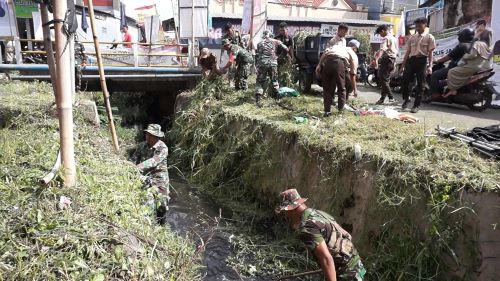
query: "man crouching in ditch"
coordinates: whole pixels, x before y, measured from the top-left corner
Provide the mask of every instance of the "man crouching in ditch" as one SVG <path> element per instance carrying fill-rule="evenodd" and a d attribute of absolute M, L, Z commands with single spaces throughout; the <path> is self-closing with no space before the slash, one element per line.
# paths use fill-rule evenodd
<path fill-rule="evenodd" d="M 162 224 L 165 222 L 165 216 L 168 209 L 169 191 L 169 178 L 167 166 L 168 147 L 166 145 L 160 138 L 164 137 L 164 133 L 161 130 L 161 126 L 157 124 L 149 124 L 145 132 L 146 141 L 139 144 L 132 158 L 137 167 L 142 174 L 141 179 L 144 183 L 144 187 L 148 189 L 148 205 L 152 207 L 152 212 L 156 213 L 157 221 Z"/>
<path fill-rule="evenodd" d="M 285 214 L 292 228 L 298 231 L 298 237 L 305 245 L 309 250 L 313 251 L 324 273 L 326 280 L 331 281 L 341 280 L 344 281 L 361 281 L 366 272 L 358 253 L 352 242 L 352 236 L 339 225 L 332 216 L 322 211 L 309 208 L 304 204 L 308 198 L 301 198 L 296 189 L 289 189 L 279 194 L 281 203 L 276 210 L 278 212 L 285 211 Z"/>

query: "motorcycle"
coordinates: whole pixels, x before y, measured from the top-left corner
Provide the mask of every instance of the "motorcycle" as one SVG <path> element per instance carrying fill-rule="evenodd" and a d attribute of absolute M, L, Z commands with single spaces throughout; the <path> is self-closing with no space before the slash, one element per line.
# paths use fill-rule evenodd
<path fill-rule="evenodd" d="M 379 82 L 378 74 L 378 70 L 375 65 L 375 64 L 374 60 L 370 65 L 367 70 L 367 80 L 366 82 L 371 86 L 376 88 L 380 88 L 381 86 Z M 399 92 L 401 88 L 402 75 L 399 71 L 399 69 L 400 65 L 396 65 L 395 70 L 391 73 L 389 83 L 389 85 L 394 92 Z"/>
<path fill-rule="evenodd" d="M 491 85 L 487 80 L 495 74 L 492 68 L 487 70 L 478 72 L 471 76 L 467 84 L 460 88 L 455 96 L 442 97 L 449 90 L 445 88 L 442 94 L 433 94 L 428 87 L 426 87 L 422 101 L 422 102 L 427 103 L 436 102 L 440 103 L 457 104 L 464 105 L 475 111 L 482 111 L 491 106 L 491 104 L 494 92 Z M 433 71 L 440 69 L 445 65 L 434 65 Z M 430 75 L 427 75 L 427 81 L 429 85 Z M 446 80 L 442 80 L 443 83 L 446 83 Z"/>

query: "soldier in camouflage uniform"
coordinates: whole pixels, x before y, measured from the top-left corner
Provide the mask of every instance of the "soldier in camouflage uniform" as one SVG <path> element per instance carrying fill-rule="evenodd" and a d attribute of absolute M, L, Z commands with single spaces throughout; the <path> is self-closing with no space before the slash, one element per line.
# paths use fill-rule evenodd
<path fill-rule="evenodd" d="M 232 44 L 228 39 L 224 39 L 223 44 L 224 48 L 229 52 L 230 56 L 228 64 L 224 67 L 223 71 L 236 65 L 235 80 L 235 90 L 248 90 L 248 85 L 247 81 L 250 71 L 250 67 L 253 62 L 253 57 L 249 51 L 235 44 Z"/>
<path fill-rule="evenodd" d="M 301 198 L 296 189 L 289 189 L 279 194 L 281 203 L 276 212 L 285 211 L 293 228 L 298 231 L 299 238 L 306 246 L 309 250 L 313 251 L 323 270 L 326 280 L 357 281 L 362 281 L 366 271 L 362 263 L 357 250 L 353 245 L 351 235 L 338 224 L 333 217 L 322 211 L 309 208 L 304 204 L 308 198 Z"/>
<path fill-rule="evenodd" d="M 83 45 L 79 40 L 78 42 L 78 38 L 75 36 L 74 44 L 75 66 L 75 91 L 80 91 L 81 89 L 82 71 L 83 69 L 86 65 L 87 61 L 87 57 L 85 53 L 84 54 L 85 49 Z"/>
<path fill-rule="evenodd" d="M 164 223 L 164 217 L 168 209 L 169 191 L 169 178 L 167 166 L 168 147 L 166 145 L 160 138 L 164 137 L 164 133 L 161 130 L 161 126 L 157 124 L 149 124 L 145 132 L 146 141 L 139 144 L 138 148 L 134 154 L 133 159 L 137 165 L 136 166 L 142 174 L 141 178 L 145 183 L 146 188 L 148 188 L 148 203 L 156 213 L 157 219 L 160 223 Z"/>
<path fill-rule="evenodd" d="M 229 40 L 231 44 L 236 45 L 240 47 L 244 46 L 243 45 L 241 37 L 238 31 L 235 30 L 231 23 L 227 22 L 224 28 L 225 29 L 225 33 L 222 37 L 222 42 L 224 42 L 224 40 Z M 229 69 L 228 73 L 228 77 L 230 84 L 235 78 L 236 72 L 236 68 L 234 66 L 230 68 Z M 220 56 L 219 61 L 220 64 L 222 64 L 222 60 L 223 54 L 225 50 L 224 45 L 224 43 L 222 43 Z M 230 55 L 229 51 L 228 53 L 227 51 L 228 55 Z"/>
<path fill-rule="evenodd" d="M 270 77 L 271 82 L 273 85 L 273 98 L 278 99 L 279 97 L 278 93 L 279 89 L 278 74 L 277 65 L 278 67 L 277 59 L 276 50 L 279 46 L 288 52 L 288 48 L 281 41 L 277 40 L 271 38 L 271 33 L 267 30 L 262 35 L 263 39 L 257 46 L 256 57 L 257 77 L 255 94 L 256 98 L 256 102 L 257 106 L 260 106 L 260 100 L 263 95 L 268 76 Z"/>
<path fill-rule="evenodd" d="M 292 86 L 293 73 L 294 49 L 294 43 L 293 38 L 289 34 L 286 21 L 280 24 L 279 34 L 275 38 L 283 43 L 288 48 L 288 52 L 280 48 L 277 50 L 278 56 L 278 78 L 280 86 L 284 86 L 288 87 Z"/>

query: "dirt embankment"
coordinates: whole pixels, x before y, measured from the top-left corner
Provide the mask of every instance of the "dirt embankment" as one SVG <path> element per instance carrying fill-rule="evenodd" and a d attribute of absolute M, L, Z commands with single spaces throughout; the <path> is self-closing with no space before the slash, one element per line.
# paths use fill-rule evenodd
<path fill-rule="evenodd" d="M 390 121 L 348 119 L 345 126 L 352 130 L 351 138 L 332 124 L 294 124 L 289 116 L 298 113 L 267 105 L 261 110 L 252 110 L 245 97 L 237 95 L 226 99 L 213 99 L 205 95 L 201 98 L 195 94 L 189 104 L 185 103 L 178 117 L 171 136 L 177 145 L 174 155 L 185 169 L 191 171 L 191 180 L 208 188 L 216 197 L 257 203 L 264 216 L 272 217 L 277 193 L 289 187 L 297 188 L 303 197 L 309 197 L 309 205 L 332 213 L 345 228 L 351 232 L 368 268 L 369 280 L 500 280 L 498 251 L 500 246 L 498 180 L 493 171 L 498 164 L 481 159 L 474 155 L 464 146 L 455 147 L 451 141 L 423 138 L 410 132 L 421 128 L 401 128 L 402 135 L 395 135 L 393 140 L 385 137 L 383 130 L 398 132 L 400 124 Z M 373 121 L 374 131 L 360 132 L 355 130 Z M 361 143 L 362 157 L 355 160 L 354 147 Z M 465 158 L 460 158 L 461 153 L 467 154 Z M 352 121 L 361 123 L 352 126 Z M 381 147 L 370 146 L 379 143 Z"/>

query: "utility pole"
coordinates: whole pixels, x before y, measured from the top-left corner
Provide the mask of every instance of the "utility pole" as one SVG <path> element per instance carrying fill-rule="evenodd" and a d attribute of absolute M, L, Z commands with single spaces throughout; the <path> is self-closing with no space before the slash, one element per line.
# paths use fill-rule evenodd
<path fill-rule="evenodd" d="M 71 72 L 72 65 L 70 65 L 69 49 L 67 46 L 67 36 L 63 30 L 67 9 L 67 0 L 54 0 L 54 20 L 56 59 L 57 66 L 56 71 L 57 78 L 56 85 L 56 100 L 59 118 L 61 155 L 64 178 L 64 186 L 71 187 L 76 184 L 76 166 L 74 154 L 73 123 L 71 77 L 67 77 Z"/>

